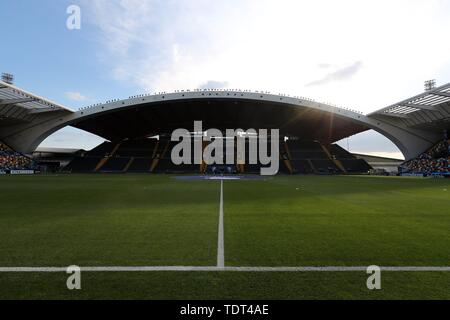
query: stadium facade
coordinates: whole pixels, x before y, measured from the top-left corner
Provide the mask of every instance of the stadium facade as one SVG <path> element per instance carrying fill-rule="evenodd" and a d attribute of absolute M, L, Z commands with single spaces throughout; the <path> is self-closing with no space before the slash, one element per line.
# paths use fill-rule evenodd
<path fill-rule="evenodd" d="M 170 142 L 164 143 L 149 142 L 148 137 L 159 136 L 164 140 L 173 130 L 180 128 L 190 129 L 195 121 L 202 120 L 205 128 L 215 128 L 222 130 L 233 128 L 279 129 L 281 137 L 290 137 L 293 142 L 280 150 L 288 172 L 295 172 L 293 160 L 328 160 L 322 165 L 308 162 L 308 170 L 335 170 L 345 172 L 355 169 L 366 170 L 361 164 L 345 166 L 343 160 L 356 160 L 333 144 L 342 139 L 372 129 L 387 137 L 401 150 L 407 160 L 413 159 L 432 147 L 442 140 L 443 131 L 450 129 L 450 84 L 439 87 L 367 115 L 300 97 L 236 90 L 197 90 L 134 96 L 124 100 L 109 101 L 75 111 L 6 83 L 0 81 L 0 140 L 16 151 L 28 154 L 36 150 L 40 143 L 50 135 L 63 127 L 72 126 L 100 136 L 110 141 L 95 149 L 88 155 L 103 158 L 120 157 L 119 151 L 127 156 L 120 160 L 122 170 L 133 165 L 131 158 L 153 163 L 155 159 L 162 160 L 170 147 Z M 152 154 L 141 154 L 143 144 L 148 144 Z M 97 159 L 92 161 L 95 170 L 103 166 Z M 306 149 L 310 156 L 292 154 Z"/>

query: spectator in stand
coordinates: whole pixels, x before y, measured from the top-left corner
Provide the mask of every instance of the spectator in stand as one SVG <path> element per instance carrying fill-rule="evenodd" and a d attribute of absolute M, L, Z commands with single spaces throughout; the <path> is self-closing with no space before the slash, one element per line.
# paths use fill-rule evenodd
<path fill-rule="evenodd" d="M 0 144 L 0 152 L 9 152 L 13 150 L 10 149 L 5 145 L 1 143 Z"/>
<path fill-rule="evenodd" d="M 448 138 L 447 140 L 444 140 L 437 144 L 429 150 L 421 155 L 417 158 L 405 163 L 403 167 L 406 171 L 404 172 L 430 175 L 431 174 L 450 174 L 450 169 L 449 142 Z"/>
<path fill-rule="evenodd" d="M 5 145 L 0 142 L 0 170 L 34 170 L 34 165 L 33 160 L 19 153 L 12 150 Z"/>

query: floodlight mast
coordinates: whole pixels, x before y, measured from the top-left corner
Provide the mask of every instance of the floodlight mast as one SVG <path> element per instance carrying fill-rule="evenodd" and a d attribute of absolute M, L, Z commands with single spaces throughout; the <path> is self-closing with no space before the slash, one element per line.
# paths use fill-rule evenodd
<path fill-rule="evenodd" d="M 424 82 L 425 91 L 430 91 L 436 88 L 436 80 L 434 79 L 430 80 Z"/>
<path fill-rule="evenodd" d="M 8 84 L 12 85 L 14 81 L 14 75 L 9 73 L 2 73 L 2 81 Z"/>

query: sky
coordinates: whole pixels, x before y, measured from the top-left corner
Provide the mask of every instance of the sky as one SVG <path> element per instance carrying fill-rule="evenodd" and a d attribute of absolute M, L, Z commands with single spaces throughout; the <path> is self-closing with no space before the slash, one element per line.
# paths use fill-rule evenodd
<path fill-rule="evenodd" d="M 0 72 L 9 72 L 15 75 L 15 84 L 24 89 L 60 103 L 74 110 L 96 103 L 137 94 L 200 88 L 236 88 L 250 90 L 261 90 L 309 97 L 319 101 L 369 113 L 423 92 L 423 81 L 435 78 L 439 86 L 450 81 L 450 42 L 445 40 L 450 33 L 450 1 L 438 0 L 355 1 L 243 0 L 212 1 L 200 0 L 2 0 L 0 7 L 0 35 L 3 43 L 0 52 Z M 389 140 L 370 130 L 340 143 L 353 152 L 402 157 L 399 151 Z M 101 138 L 70 128 L 65 128 L 49 137 L 41 146 L 50 147 L 76 147 L 90 149 L 102 142 Z M 67 9 L 72 4 L 81 8 L 81 30 L 69 30 L 65 24 L 68 18 Z"/>

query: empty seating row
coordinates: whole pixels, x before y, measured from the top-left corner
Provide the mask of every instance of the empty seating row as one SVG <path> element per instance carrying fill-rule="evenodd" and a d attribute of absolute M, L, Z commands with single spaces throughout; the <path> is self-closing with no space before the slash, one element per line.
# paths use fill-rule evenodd
<path fill-rule="evenodd" d="M 119 147 L 115 154 L 115 155 L 123 157 L 152 157 L 157 141 L 156 139 L 146 139 L 142 140 L 130 140 L 122 142 Z"/>
<path fill-rule="evenodd" d="M 113 158 L 109 158 L 107 162 L 101 167 L 100 172 L 123 172 L 126 166 L 132 158 L 124 157 L 111 157 Z"/>
<path fill-rule="evenodd" d="M 153 159 L 151 158 L 135 158 L 129 167 L 127 171 L 128 172 L 137 172 L 135 173 L 142 172 L 149 172 L 151 168 L 151 166 Z"/>
<path fill-rule="evenodd" d="M 178 166 L 173 163 L 171 158 L 173 147 L 178 143 L 167 140 L 141 139 L 139 140 L 127 140 L 117 143 L 105 142 L 88 153 L 83 157 L 75 157 L 66 169 L 75 172 L 154 172 L 158 173 L 183 172 L 189 172 L 196 173 L 200 172 L 200 164 L 184 165 Z M 370 170 L 370 166 L 363 160 L 360 160 L 339 146 L 333 145 L 329 147 L 330 153 L 317 141 L 288 140 L 286 144 L 280 141 L 280 172 L 309 174 L 316 173 L 330 174 L 343 172 L 354 173 L 364 173 Z M 246 164 L 243 168 L 245 173 L 260 173 L 261 165 Z M 250 148 L 247 140 L 245 158 L 247 164 L 250 158 Z M 223 157 L 234 150 L 227 150 L 224 146 Z M 234 152 L 235 160 L 238 153 L 235 148 Z"/>
<path fill-rule="evenodd" d="M 70 171 L 74 173 L 91 172 L 93 172 L 101 159 L 103 159 L 101 157 L 89 156 L 87 157 L 75 157 L 65 169 L 65 170 Z"/>
<path fill-rule="evenodd" d="M 103 157 L 111 153 L 113 150 L 115 146 L 115 144 L 110 142 L 105 142 L 103 143 L 92 150 L 88 152 L 89 156 L 93 157 L 97 156 L 99 157 Z"/>
<path fill-rule="evenodd" d="M 371 168 L 369 164 L 364 160 L 360 159 L 342 159 L 344 160 L 340 160 L 342 164 L 348 173 L 366 173 L 371 170 Z"/>

